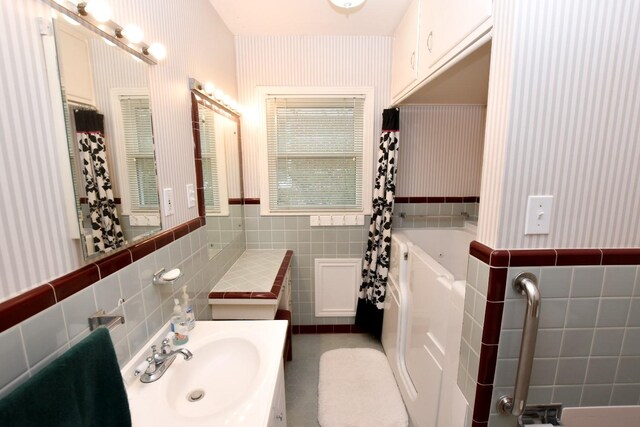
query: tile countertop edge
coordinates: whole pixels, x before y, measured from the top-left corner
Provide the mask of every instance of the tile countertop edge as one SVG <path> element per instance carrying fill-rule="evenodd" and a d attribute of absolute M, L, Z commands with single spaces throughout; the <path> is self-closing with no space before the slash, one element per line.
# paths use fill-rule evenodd
<path fill-rule="evenodd" d="M 285 278 L 286 272 L 289 267 L 293 254 L 293 250 L 286 250 L 283 256 L 282 262 L 276 271 L 276 276 L 271 287 L 270 291 L 263 292 L 255 291 L 214 291 L 215 287 L 209 292 L 208 297 L 209 303 L 221 303 L 221 300 L 234 300 L 235 303 L 239 300 L 256 300 L 255 303 L 266 303 L 271 304 L 271 300 L 277 300 Z M 275 250 L 263 250 L 273 252 L 281 252 L 282 250 L 277 249 Z M 225 275 L 232 271 L 232 267 Z M 261 251 L 259 250 L 251 250 L 254 251 Z M 248 252 L 247 250 L 243 255 Z"/>

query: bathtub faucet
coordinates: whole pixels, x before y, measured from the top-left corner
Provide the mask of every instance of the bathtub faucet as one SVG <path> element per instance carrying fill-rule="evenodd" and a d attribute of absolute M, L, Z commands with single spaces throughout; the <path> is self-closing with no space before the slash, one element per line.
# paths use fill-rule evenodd
<path fill-rule="evenodd" d="M 468 220 L 470 217 L 469 213 L 465 212 L 461 212 L 460 215 L 466 220 Z"/>

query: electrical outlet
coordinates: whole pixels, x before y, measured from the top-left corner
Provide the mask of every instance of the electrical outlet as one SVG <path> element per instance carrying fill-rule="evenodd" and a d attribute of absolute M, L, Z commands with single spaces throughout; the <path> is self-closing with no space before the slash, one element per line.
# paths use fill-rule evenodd
<path fill-rule="evenodd" d="M 173 215 L 175 213 L 174 202 L 173 189 L 171 188 L 164 188 L 163 193 L 164 211 L 164 215 L 167 216 Z"/>
<path fill-rule="evenodd" d="M 196 196 L 195 189 L 193 184 L 187 184 L 186 186 L 187 198 L 187 204 L 188 208 L 192 208 L 195 207 L 196 200 Z"/>

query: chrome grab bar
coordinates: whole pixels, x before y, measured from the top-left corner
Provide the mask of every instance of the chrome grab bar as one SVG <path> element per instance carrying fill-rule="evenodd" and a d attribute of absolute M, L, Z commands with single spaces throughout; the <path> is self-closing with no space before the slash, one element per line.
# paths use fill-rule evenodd
<path fill-rule="evenodd" d="M 531 273 L 525 272 L 517 275 L 513 281 L 513 288 L 516 292 L 526 296 L 527 300 L 527 308 L 524 320 L 523 331 L 516 378 L 513 397 L 507 396 L 502 396 L 497 403 L 498 413 L 519 416 L 523 414 L 525 408 L 532 368 L 539 321 L 540 309 L 540 294 L 537 285 L 537 277 Z"/>

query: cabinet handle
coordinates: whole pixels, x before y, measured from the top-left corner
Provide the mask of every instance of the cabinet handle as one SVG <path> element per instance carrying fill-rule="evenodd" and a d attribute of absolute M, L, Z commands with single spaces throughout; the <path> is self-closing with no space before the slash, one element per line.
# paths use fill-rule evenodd
<path fill-rule="evenodd" d="M 410 64 L 411 64 L 411 69 L 415 70 L 415 52 L 416 51 L 412 52 Z"/>
<path fill-rule="evenodd" d="M 432 42 L 433 34 L 431 30 L 427 38 L 427 48 L 429 52 L 432 52 Z"/>

